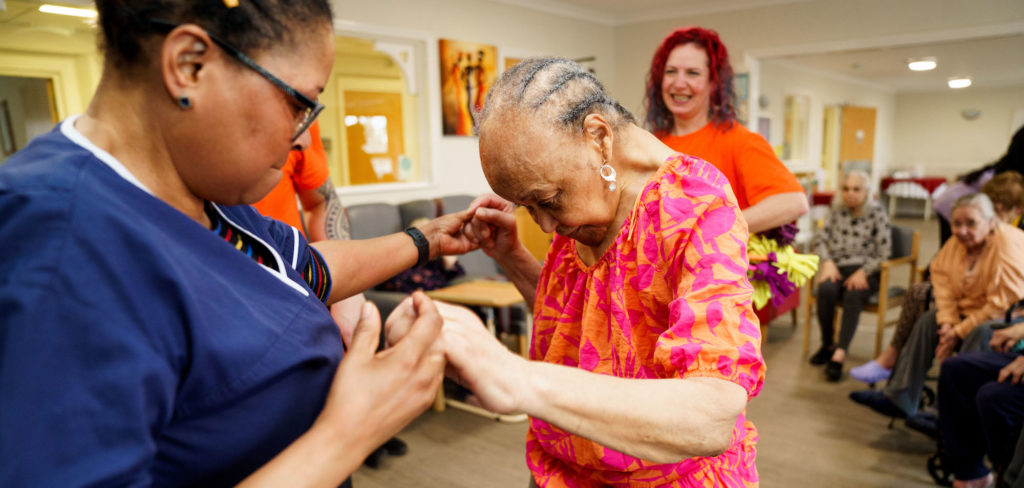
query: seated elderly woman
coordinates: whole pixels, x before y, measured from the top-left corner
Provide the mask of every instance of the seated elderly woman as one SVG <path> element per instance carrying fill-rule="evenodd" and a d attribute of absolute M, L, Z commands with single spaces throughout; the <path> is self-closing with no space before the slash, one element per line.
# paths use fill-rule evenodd
<path fill-rule="evenodd" d="M 917 320 L 931 305 L 932 283 L 927 280 L 912 286 L 905 297 L 890 344 L 878 357 L 860 366 L 850 369 L 850 377 L 871 384 L 888 379 L 899 355 Z M 1000 221 L 1021 229 L 1022 222 L 1021 215 L 1024 210 L 1024 177 L 1015 171 L 1006 171 L 992 178 L 982 187 L 982 191 L 992 201 L 994 210 Z M 971 347 L 984 345 L 972 343 Z M 984 339 L 979 336 L 978 340 Z"/>
<path fill-rule="evenodd" d="M 905 346 L 899 355 L 888 383 L 884 389 L 851 392 L 851 399 L 888 416 L 903 418 L 916 415 L 926 373 L 935 357 L 940 361 L 950 357 L 978 324 L 1001 317 L 1009 306 L 1024 296 L 1024 232 L 1000 221 L 997 217 L 989 197 L 981 192 L 958 199 L 953 205 L 952 224 L 954 238 L 947 241 L 930 265 L 936 308 L 925 313 L 917 320 Z"/>
<path fill-rule="evenodd" d="M 838 381 L 842 373 L 842 365 L 858 324 L 860 314 L 872 293 L 878 290 L 880 265 L 891 253 L 890 230 L 888 219 L 880 204 L 871 198 L 870 179 L 863 171 L 851 171 L 844 177 L 841 194 L 837 194 L 823 230 L 815 236 L 812 248 L 823 260 L 819 268 L 817 295 L 819 325 L 821 330 L 822 346 L 809 360 L 814 365 L 826 364 L 825 374 L 828 381 Z M 835 308 L 840 302 L 843 310 L 842 322 L 838 344 L 833 344 Z"/>
<path fill-rule="evenodd" d="M 531 416 L 527 442 L 527 462 L 537 486 L 692 486 L 709 483 L 719 486 L 756 486 L 755 445 L 758 433 L 744 415 L 748 399 L 757 394 L 765 377 L 758 325 L 752 309 L 752 288 L 746 278 L 748 229 L 725 176 L 705 161 L 674 152 L 640 127 L 629 112 L 607 95 L 597 78 L 570 60 L 549 58 L 527 60 L 504 74 L 491 90 L 479 120 L 480 154 L 486 179 L 497 194 L 478 198 L 470 233 L 497 260 L 533 308 L 534 326 L 529 361 L 511 353 L 479 327 L 446 324 L 444 337 L 448 358 L 484 406 L 498 412 L 525 412 Z M 513 204 L 524 205 L 543 230 L 557 233 L 542 267 L 517 239 Z"/>

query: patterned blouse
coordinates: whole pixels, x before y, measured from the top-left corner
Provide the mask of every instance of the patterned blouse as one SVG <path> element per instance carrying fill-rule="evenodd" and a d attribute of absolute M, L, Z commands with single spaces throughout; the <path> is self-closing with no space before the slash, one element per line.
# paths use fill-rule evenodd
<path fill-rule="evenodd" d="M 837 210 L 834 206 L 829 212 L 824 228 L 814 236 L 812 249 L 823 261 L 831 259 L 838 266 L 859 266 L 869 275 L 878 272 L 883 261 L 889 258 L 891 251 L 891 230 L 886 213 L 877 201 L 866 202 L 862 217 L 855 217 L 847 207 L 842 206 Z"/>
<path fill-rule="evenodd" d="M 719 378 L 741 385 L 751 398 L 761 390 L 766 367 L 760 352 L 760 330 L 751 306 L 752 288 L 747 279 L 747 228 L 726 178 L 708 162 L 679 153 L 668 160 L 647 183 L 635 207 L 606 253 L 588 268 L 577 256 L 575 241 L 563 236 L 555 236 L 540 278 L 534 308 L 535 321 L 530 358 L 624 378 Z M 758 481 L 755 463 L 757 431 L 742 413 L 734 426 L 731 447 L 716 458 L 691 458 L 675 464 L 654 464 L 616 451 L 532 417 L 527 438 L 527 462 L 539 486 L 585 488 L 604 486 L 641 487 L 754 486 Z"/>

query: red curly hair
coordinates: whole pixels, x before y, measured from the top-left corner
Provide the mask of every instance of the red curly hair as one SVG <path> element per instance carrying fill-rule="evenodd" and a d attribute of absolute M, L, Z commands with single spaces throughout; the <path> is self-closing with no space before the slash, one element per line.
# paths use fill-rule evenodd
<path fill-rule="evenodd" d="M 717 127 L 729 127 L 736 121 L 736 97 L 733 85 L 733 71 L 728 58 L 728 51 L 715 31 L 698 27 L 687 27 L 678 29 L 671 33 L 663 40 L 654 54 L 646 82 L 646 121 L 650 130 L 655 133 L 669 132 L 674 127 L 674 118 L 664 102 L 662 91 L 662 82 L 667 60 L 672 50 L 681 45 L 692 43 L 704 50 L 708 58 L 709 79 L 712 89 L 710 97 L 709 117 Z"/>

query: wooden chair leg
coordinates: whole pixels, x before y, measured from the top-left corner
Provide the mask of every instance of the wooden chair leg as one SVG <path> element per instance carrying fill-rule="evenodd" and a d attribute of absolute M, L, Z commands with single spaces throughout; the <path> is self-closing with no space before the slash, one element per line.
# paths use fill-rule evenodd
<path fill-rule="evenodd" d="M 875 341 L 875 350 L 874 357 L 877 357 L 881 354 L 883 335 L 886 324 L 885 320 L 886 310 L 884 309 L 879 309 L 877 313 L 877 327 Z"/>
<path fill-rule="evenodd" d="M 808 297 L 804 309 L 804 321 L 805 325 L 804 329 L 802 355 L 807 355 L 809 350 L 809 344 L 811 324 L 811 308 L 812 304 L 815 300 L 812 294 L 808 291 Z"/>

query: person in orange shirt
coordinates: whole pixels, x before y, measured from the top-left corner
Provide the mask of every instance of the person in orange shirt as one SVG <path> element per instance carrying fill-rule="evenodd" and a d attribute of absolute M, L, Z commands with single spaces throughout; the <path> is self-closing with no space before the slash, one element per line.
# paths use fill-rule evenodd
<path fill-rule="evenodd" d="M 706 160 L 719 169 L 728 179 L 752 234 L 765 231 L 792 222 L 808 211 L 808 202 L 803 188 L 793 175 L 775 155 L 774 151 L 761 135 L 750 131 L 736 120 L 736 97 L 733 86 L 733 73 L 726 48 L 715 31 L 696 27 L 677 29 L 664 39 L 654 54 L 647 80 L 646 95 L 646 122 L 649 129 L 664 143 L 676 151 Z"/>
<path fill-rule="evenodd" d="M 349 227 L 345 210 L 330 180 L 325 150 L 320 135 L 319 123 L 315 122 L 310 127 L 311 142 L 308 147 L 291 151 L 286 164 L 281 169 L 283 177 L 274 189 L 262 199 L 253 205 L 260 213 L 284 222 L 298 229 L 312 242 L 330 239 L 350 239 Z M 309 215 L 308 221 L 303 219 L 302 211 Z M 302 209 L 297 205 L 296 197 L 302 202 Z"/>

